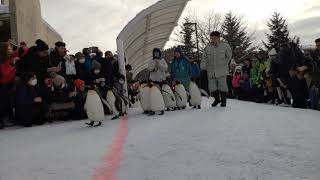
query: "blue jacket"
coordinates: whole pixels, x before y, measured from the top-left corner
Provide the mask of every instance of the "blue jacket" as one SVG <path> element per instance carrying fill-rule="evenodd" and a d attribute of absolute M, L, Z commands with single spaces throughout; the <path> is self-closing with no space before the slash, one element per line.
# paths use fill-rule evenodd
<path fill-rule="evenodd" d="M 191 65 L 192 69 L 192 73 L 191 73 L 193 78 L 201 77 L 200 76 L 200 68 L 198 64 L 193 64 Z"/>
<path fill-rule="evenodd" d="M 91 72 L 93 59 L 87 56 L 86 58 L 85 56 L 85 63 L 84 64 L 86 71 Z"/>
<path fill-rule="evenodd" d="M 192 70 L 191 65 L 188 60 L 184 57 L 180 57 L 180 59 L 175 59 L 171 62 L 170 66 L 170 70 L 171 76 L 173 80 L 177 80 L 186 85 L 190 82 L 191 78 Z"/>

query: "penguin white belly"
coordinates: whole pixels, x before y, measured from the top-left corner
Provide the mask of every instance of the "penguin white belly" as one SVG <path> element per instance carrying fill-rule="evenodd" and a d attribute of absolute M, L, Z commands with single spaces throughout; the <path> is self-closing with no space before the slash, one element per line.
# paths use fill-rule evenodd
<path fill-rule="evenodd" d="M 165 106 L 163 97 L 161 93 L 160 89 L 155 86 L 154 86 L 150 88 L 150 97 L 151 111 L 156 112 L 163 111 L 165 110 Z"/>
<path fill-rule="evenodd" d="M 175 95 L 177 103 L 177 107 L 181 108 L 182 107 L 186 107 L 187 103 L 187 93 L 183 85 L 181 84 L 177 84 L 179 85 L 176 85 L 175 89 L 176 93 Z"/>
<path fill-rule="evenodd" d="M 87 94 L 87 96 L 85 104 L 85 109 L 89 120 L 94 121 L 100 121 L 104 120 L 104 112 L 103 105 L 99 96 L 95 90 L 89 90 Z"/>
<path fill-rule="evenodd" d="M 110 104 L 111 108 L 113 114 L 117 116 L 119 115 L 119 112 L 117 110 L 116 105 L 115 107 L 116 98 L 112 90 L 108 90 L 107 93 L 107 102 Z"/>
<path fill-rule="evenodd" d="M 190 82 L 189 89 L 190 99 L 191 97 L 190 102 L 192 106 L 197 106 L 201 105 L 202 99 L 200 90 L 197 85 L 194 82 Z"/>
<path fill-rule="evenodd" d="M 149 103 L 150 97 L 149 99 L 150 93 L 150 88 L 144 85 L 142 85 L 146 87 L 141 87 L 140 90 L 140 101 L 141 107 L 143 110 L 144 111 L 149 111 L 150 109 L 150 101 Z"/>
<path fill-rule="evenodd" d="M 173 92 L 170 87 L 169 85 L 165 84 L 163 84 L 162 89 L 162 90 L 166 92 L 161 93 L 163 94 L 164 104 L 165 102 L 165 107 L 169 108 L 173 108 L 176 107 L 176 99 Z"/>

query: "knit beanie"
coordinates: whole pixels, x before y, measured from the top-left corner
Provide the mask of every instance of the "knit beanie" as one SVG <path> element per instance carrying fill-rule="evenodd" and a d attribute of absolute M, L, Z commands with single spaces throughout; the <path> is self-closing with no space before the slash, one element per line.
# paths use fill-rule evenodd
<path fill-rule="evenodd" d="M 49 49 L 48 45 L 46 43 L 40 39 L 39 39 L 34 43 L 36 43 L 36 47 L 38 51 L 44 51 Z"/>
<path fill-rule="evenodd" d="M 81 89 L 79 88 L 85 85 L 85 82 L 82 80 L 78 79 L 74 81 L 74 85 L 75 85 L 77 89 Z"/>

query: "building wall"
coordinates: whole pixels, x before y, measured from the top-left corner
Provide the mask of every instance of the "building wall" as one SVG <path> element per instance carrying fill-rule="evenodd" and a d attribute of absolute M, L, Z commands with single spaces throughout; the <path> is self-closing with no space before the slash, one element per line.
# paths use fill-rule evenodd
<path fill-rule="evenodd" d="M 18 43 L 22 41 L 26 42 L 29 46 L 34 45 L 35 41 L 40 38 L 46 42 L 47 42 L 50 47 L 52 47 L 56 41 L 62 41 L 62 37 L 58 33 L 54 31 L 52 27 L 43 20 L 41 14 L 41 8 L 39 0 L 10 0 L 10 7 L 12 26 L 11 24 L 12 38 Z"/>
<path fill-rule="evenodd" d="M 9 4 L 9 0 L 4 0 L 4 4 L 7 5 Z"/>

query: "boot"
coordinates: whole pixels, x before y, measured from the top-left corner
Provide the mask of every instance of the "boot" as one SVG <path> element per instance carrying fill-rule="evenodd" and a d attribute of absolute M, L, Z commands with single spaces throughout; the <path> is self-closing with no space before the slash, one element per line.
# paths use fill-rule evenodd
<path fill-rule="evenodd" d="M 162 116 L 160 115 L 164 115 L 164 111 L 161 111 L 159 115 Z"/>
<path fill-rule="evenodd" d="M 226 107 L 227 99 L 227 92 L 221 92 L 221 107 Z"/>
<path fill-rule="evenodd" d="M 5 125 L 4 127 L 4 122 L 2 118 L 0 120 L 0 129 L 4 129 Z"/>
<path fill-rule="evenodd" d="M 215 91 L 212 93 L 215 100 L 212 104 L 212 107 L 216 107 L 217 105 L 221 103 L 220 94 L 221 93 L 217 90 L 218 91 Z"/>
<path fill-rule="evenodd" d="M 155 114 L 155 112 L 151 111 L 150 111 L 148 116 L 154 116 Z"/>

